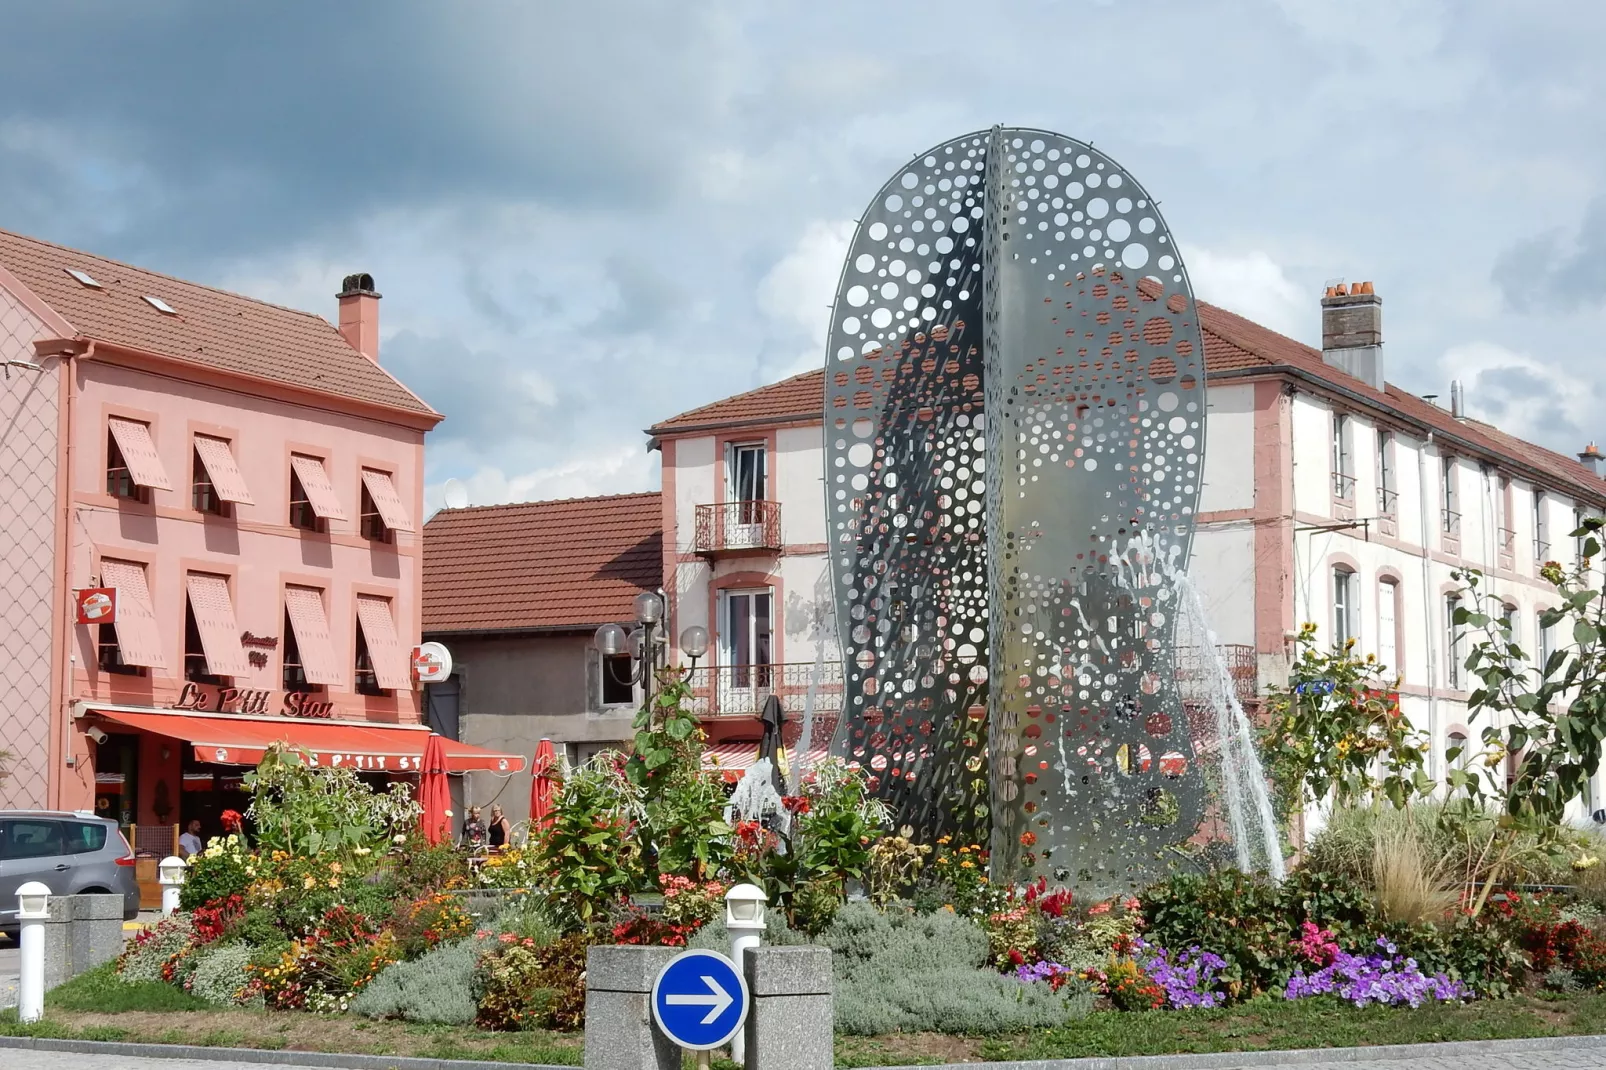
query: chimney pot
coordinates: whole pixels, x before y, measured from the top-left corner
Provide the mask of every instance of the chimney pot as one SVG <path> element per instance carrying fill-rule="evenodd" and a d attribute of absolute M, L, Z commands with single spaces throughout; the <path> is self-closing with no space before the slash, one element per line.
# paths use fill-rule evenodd
<path fill-rule="evenodd" d="M 1358 282 L 1351 285 L 1339 281 L 1328 288 L 1327 294 L 1321 299 L 1323 361 L 1357 378 L 1379 391 L 1385 390 L 1382 344 L 1382 303 L 1371 282 Z"/>
<path fill-rule="evenodd" d="M 1606 476 L 1606 455 L 1603 455 L 1594 441 L 1590 441 L 1584 450 L 1577 454 L 1578 460 L 1587 467 L 1591 469 L 1596 476 Z"/>
<path fill-rule="evenodd" d="M 344 277 L 341 290 L 337 296 L 338 310 L 338 329 L 349 344 L 377 364 L 379 359 L 379 332 L 378 303 L 382 295 L 376 291 L 373 276 L 366 273 L 354 273 Z"/>

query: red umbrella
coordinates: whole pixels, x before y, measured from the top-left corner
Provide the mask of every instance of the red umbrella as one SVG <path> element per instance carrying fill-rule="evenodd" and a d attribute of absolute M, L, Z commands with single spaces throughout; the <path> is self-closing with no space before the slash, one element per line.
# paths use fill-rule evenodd
<path fill-rule="evenodd" d="M 424 749 L 417 801 L 422 805 L 421 825 L 424 838 L 433 845 L 451 837 L 451 803 L 443 739 L 437 734 L 431 733 Z"/>
<path fill-rule="evenodd" d="M 552 742 L 545 738 L 540 741 L 532 763 L 533 774 L 530 807 L 530 817 L 532 825 L 543 829 L 552 823 L 552 812 L 561 779 Z"/>

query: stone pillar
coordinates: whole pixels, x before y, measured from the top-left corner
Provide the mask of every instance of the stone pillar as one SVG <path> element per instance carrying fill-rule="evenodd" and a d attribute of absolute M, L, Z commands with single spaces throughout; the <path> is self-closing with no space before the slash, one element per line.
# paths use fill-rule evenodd
<path fill-rule="evenodd" d="M 44 953 L 44 988 L 47 992 L 74 977 L 72 958 L 73 947 L 72 934 L 75 897 L 51 895 L 47 905 L 47 916 L 42 925 Z"/>
<path fill-rule="evenodd" d="M 70 897 L 73 904 L 71 931 L 71 972 L 75 977 L 117 957 L 124 948 L 123 932 L 124 898 L 118 894 L 81 894 Z"/>
<path fill-rule="evenodd" d="M 585 1070 L 680 1070 L 682 1051 L 661 1032 L 654 1021 L 651 1006 L 651 989 L 657 974 L 680 952 L 673 948 L 634 946 L 598 946 L 588 949 L 586 981 Z"/>
<path fill-rule="evenodd" d="M 745 1070 L 831 1070 L 834 1065 L 834 1021 L 832 995 L 832 956 L 829 948 L 815 946 L 759 947 L 747 950 L 744 974 L 753 1003 L 745 1025 Z"/>

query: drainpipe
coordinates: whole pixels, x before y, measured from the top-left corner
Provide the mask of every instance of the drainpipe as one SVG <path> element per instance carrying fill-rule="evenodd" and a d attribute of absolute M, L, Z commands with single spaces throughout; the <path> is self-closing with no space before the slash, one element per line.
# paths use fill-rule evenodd
<path fill-rule="evenodd" d="M 1423 587 L 1423 602 L 1427 663 L 1430 747 L 1428 762 L 1430 775 L 1437 780 L 1437 706 L 1436 701 L 1437 675 L 1436 643 L 1433 625 L 1433 600 L 1431 592 L 1431 577 L 1429 539 L 1429 504 L 1426 475 L 1426 456 L 1428 447 L 1434 443 L 1434 433 L 1430 430 L 1418 451 L 1422 577 Z"/>
<path fill-rule="evenodd" d="M 74 357 L 89 358 L 94 357 L 96 344 L 93 340 L 64 340 L 65 344 L 58 352 L 60 374 L 65 377 L 66 397 L 60 432 L 64 444 L 62 456 L 65 479 L 57 484 L 64 487 L 59 513 L 64 550 L 58 569 L 66 614 L 64 621 L 62 669 L 63 770 L 70 764 L 81 781 L 84 775 L 73 755 L 72 685 L 75 653 L 76 618 L 72 608 L 71 587 L 74 534 L 73 517 L 75 406 L 76 391 Z M 59 806 L 61 799 L 61 786 L 53 802 Z"/>

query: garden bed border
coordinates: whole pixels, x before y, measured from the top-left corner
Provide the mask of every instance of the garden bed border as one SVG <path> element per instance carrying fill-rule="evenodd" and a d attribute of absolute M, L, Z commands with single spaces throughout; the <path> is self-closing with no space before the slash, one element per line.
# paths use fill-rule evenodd
<path fill-rule="evenodd" d="M 1233 1070 L 1243 1067 L 1412 1059 L 1507 1053 L 1519 1054 L 1578 1049 L 1598 1049 L 1606 1054 L 1606 1035 L 1570 1036 L 1415 1044 L 1207 1053 L 944 1064 L 924 1070 Z M 0 1048 L 109 1055 L 336 1068 L 340 1070 L 509 1070 L 577 1070 L 553 1065 L 376 1055 L 328 1053 L 283 1049 L 258 1049 L 0 1036 Z M 894 1066 L 865 1070 L 902 1070 Z"/>

